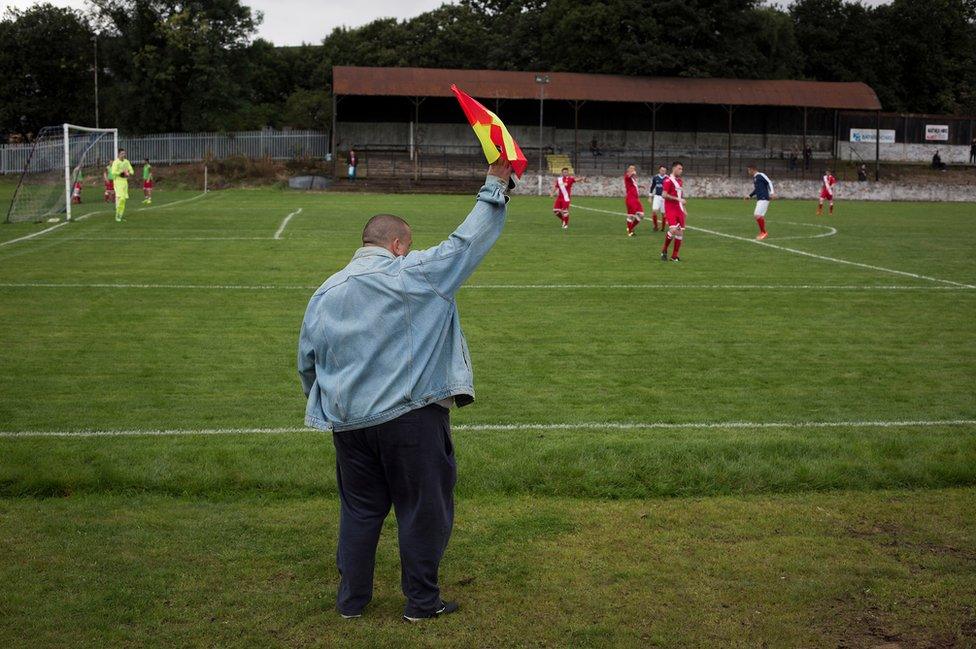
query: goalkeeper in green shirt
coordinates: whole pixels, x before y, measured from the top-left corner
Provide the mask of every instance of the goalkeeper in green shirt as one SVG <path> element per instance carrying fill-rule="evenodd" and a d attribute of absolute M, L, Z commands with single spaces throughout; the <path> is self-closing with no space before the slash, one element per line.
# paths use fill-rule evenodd
<path fill-rule="evenodd" d="M 126 153 L 125 149 L 119 149 L 117 159 L 112 163 L 110 176 L 113 180 L 116 198 L 116 222 L 123 222 L 126 203 L 128 196 L 128 179 L 134 172 L 132 165 L 126 158 Z"/>

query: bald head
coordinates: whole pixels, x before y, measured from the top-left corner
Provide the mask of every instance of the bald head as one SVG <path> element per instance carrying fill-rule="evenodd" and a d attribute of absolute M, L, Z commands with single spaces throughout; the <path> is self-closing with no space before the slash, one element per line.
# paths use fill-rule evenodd
<path fill-rule="evenodd" d="M 362 241 L 364 246 L 378 246 L 389 250 L 398 256 L 403 256 L 408 252 L 412 242 L 412 235 L 410 227 L 405 220 L 397 216 L 389 214 L 377 214 L 368 221 L 363 230 Z"/>

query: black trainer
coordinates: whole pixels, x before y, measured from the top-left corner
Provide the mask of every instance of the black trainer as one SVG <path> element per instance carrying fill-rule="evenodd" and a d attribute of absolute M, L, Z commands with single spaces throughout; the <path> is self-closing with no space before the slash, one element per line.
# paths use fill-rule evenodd
<path fill-rule="evenodd" d="M 666 252 L 662 252 L 661 255 L 661 261 L 668 261 L 668 257 Z"/>
<path fill-rule="evenodd" d="M 443 602 L 442 600 L 441 607 L 437 610 L 428 614 L 423 614 L 416 616 L 408 616 L 404 614 L 401 618 L 405 621 L 413 623 L 428 619 L 432 619 L 437 617 L 455 612 L 459 610 L 459 605 L 455 602 Z"/>
<path fill-rule="evenodd" d="M 680 257 L 672 257 L 671 260 L 673 262 L 681 262 Z"/>

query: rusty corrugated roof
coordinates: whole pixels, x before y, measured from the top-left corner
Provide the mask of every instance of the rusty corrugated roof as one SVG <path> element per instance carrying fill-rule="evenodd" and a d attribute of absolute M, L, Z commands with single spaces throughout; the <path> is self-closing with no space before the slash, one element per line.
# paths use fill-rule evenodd
<path fill-rule="evenodd" d="M 335 66 L 333 70 L 333 90 L 336 95 L 406 96 L 417 97 L 449 97 L 452 82 L 475 98 L 530 99 L 539 98 L 539 87 L 535 80 L 536 74 L 547 74 L 551 79 L 544 90 L 547 99 L 678 104 L 696 104 L 778 106 L 864 110 L 881 110 L 881 105 L 874 91 L 865 83 L 707 78 L 645 77 L 554 72 L 550 73 L 414 68 Z"/>

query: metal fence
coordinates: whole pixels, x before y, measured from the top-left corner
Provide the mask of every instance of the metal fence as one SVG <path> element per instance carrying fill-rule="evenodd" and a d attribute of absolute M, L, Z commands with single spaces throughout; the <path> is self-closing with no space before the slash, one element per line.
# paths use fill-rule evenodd
<path fill-rule="evenodd" d="M 242 156 L 254 159 L 263 158 L 282 160 L 301 158 L 324 158 L 330 149 L 329 134 L 321 131 L 301 130 L 278 131 L 267 129 L 259 131 L 220 133 L 172 133 L 141 136 L 119 136 L 120 146 L 127 149 L 129 159 L 138 161 L 148 157 L 154 164 L 175 164 Z M 33 144 L 20 144 L 0 145 L 0 174 L 22 173 Z"/>
<path fill-rule="evenodd" d="M 607 176 L 622 176 L 628 165 L 635 164 L 643 175 L 655 174 L 659 165 L 681 160 L 688 175 L 730 175 L 745 174 L 747 164 L 756 164 L 781 178 L 819 178 L 823 169 L 830 161 L 830 152 L 813 152 L 809 160 L 801 158 L 790 160 L 785 152 L 779 150 L 735 148 L 730 159 L 727 150 L 701 147 L 658 147 L 653 159 L 647 149 L 601 149 L 598 155 L 580 152 L 578 165 L 573 171 L 578 175 Z M 357 147 L 356 152 L 358 161 L 357 176 L 361 178 L 409 178 L 415 180 L 442 180 L 474 177 L 484 172 L 486 165 L 481 146 L 459 146 L 419 145 L 413 146 L 381 145 Z M 538 149 L 522 149 L 528 160 L 528 172 L 536 172 L 540 167 Z M 544 150 L 543 173 L 550 173 L 547 156 L 551 154 L 562 155 L 571 161 L 572 154 L 564 151 Z M 338 151 L 338 172 L 344 176 L 347 162 L 347 151 Z"/>

